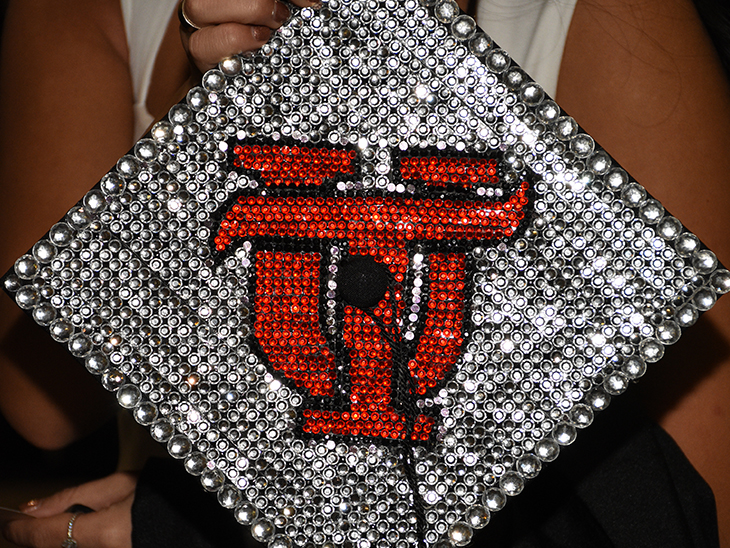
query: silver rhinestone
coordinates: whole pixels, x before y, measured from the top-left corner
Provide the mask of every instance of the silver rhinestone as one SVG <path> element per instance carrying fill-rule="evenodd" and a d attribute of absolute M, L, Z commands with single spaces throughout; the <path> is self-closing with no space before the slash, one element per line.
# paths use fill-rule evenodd
<path fill-rule="evenodd" d="M 639 349 L 639 353 L 642 359 L 649 363 L 653 363 L 658 361 L 664 356 L 664 345 L 659 341 L 655 339 L 647 339 L 640 344 Z"/>
<path fill-rule="evenodd" d="M 181 125 L 186 126 L 192 119 L 192 114 L 189 107 L 182 104 L 178 104 L 173 106 L 168 113 L 168 117 L 170 121 L 173 125 Z"/>
<path fill-rule="evenodd" d="M 500 479 L 499 484 L 503 491 L 509 496 L 515 496 L 522 492 L 525 483 L 523 478 L 515 472 L 506 472 Z"/>
<path fill-rule="evenodd" d="M 153 439 L 158 442 L 165 442 L 169 440 L 174 434 L 174 428 L 170 422 L 166 419 L 162 419 L 157 421 L 150 426 L 150 433 Z"/>
<path fill-rule="evenodd" d="M 699 318 L 699 314 L 696 308 L 692 304 L 688 304 L 677 311 L 675 315 L 677 322 L 680 326 L 685 328 L 690 326 L 694 324 L 697 320 Z"/>
<path fill-rule="evenodd" d="M 716 293 L 721 294 L 721 295 L 730 292 L 730 271 L 723 269 L 719 269 L 712 274 L 711 281 L 712 287 Z"/>
<path fill-rule="evenodd" d="M 603 411 L 609 406 L 611 399 L 610 395 L 602 391 L 598 390 L 594 390 L 586 396 L 586 403 L 593 409 L 597 411 Z"/>
<path fill-rule="evenodd" d="M 38 324 L 43 326 L 47 325 L 53 321 L 56 317 L 56 309 L 51 305 L 47 303 L 41 303 L 33 309 L 33 318 Z"/>
<path fill-rule="evenodd" d="M 219 504 L 225 508 L 234 508 L 240 503 L 241 497 L 240 491 L 232 486 L 228 485 L 224 486 L 218 491 L 217 496 Z"/>
<path fill-rule="evenodd" d="M 456 19 L 460 12 L 458 4 L 453 0 L 441 0 L 434 6 L 434 16 L 440 21 L 444 23 L 449 23 Z"/>
<path fill-rule="evenodd" d="M 569 415 L 572 422 L 577 428 L 584 428 L 588 426 L 592 423 L 594 414 L 592 409 L 588 405 L 582 404 L 576 404 L 571 410 Z"/>
<path fill-rule="evenodd" d="M 577 135 L 570 140 L 570 150 L 579 158 L 586 158 L 592 154 L 595 146 L 595 143 L 590 135 L 586 135 L 584 132 L 579 135 Z"/>
<path fill-rule="evenodd" d="M 57 248 L 49 241 L 44 239 L 36 243 L 32 248 L 33 255 L 38 262 L 44 264 L 50 263 L 57 253 Z"/>
<path fill-rule="evenodd" d="M 541 122 L 546 123 L 551 123 L 555 121 L 559 118 L 560 114 L 560 110 L 559 106 L 553 100 L 548 100 L 544 101 L 536 108 L 535 113 L 537 117 Z"/>
<path fill-rule="evenodd" d="M 631 183 L 624 187 L 621 193 L 621 201 L 628 207 L 639 207 L 645 202 L 647 194 L 645 189 L 637 183 Z"/>
<path fill-rule="evenodd" d="M 603 151 L 599 151 L 591 156 L 588 162 L 588 168 L 592 171 L 598 175 L 602 175 L 606 174 L 611 167 L 612 163 L 610 157 Z"/>
<path fill-rule="evenodd" d="M 207 468 L 208 461 L 202 453 L 198 452 L 193 452 L 186 457 L 184 461 L 184 466 L 187 472 L 192 475 L 199 476 L 204 472 Z"/>
<path fill-rule="evenodd" d="M 70 210 L 66 217 L 72 228 L 80 230 L 88 226 L 94 217 L 88 212 L 84 206 L 76 206 Z M 53 241 L 56 245 L 61 245 L 54 238 Z"/>
<path fill-rule="evenodd" d="M 486 55 L 492 46 L 492 41 L 490 37 L 486 34 L 482 32 L 478 32 L 470 41 L 469 44 L 469 48 L 472 53 L 477 56 L 482 57 Z"/>
<path fill-rule="evenodd" d="M 10 292 L 10 293 L 18 291 L 22 287 L 22 283 L 20 279 L 16 276 L 11 274 L 6 276 L 3 281 L 3 285 L 6 291 Z"/>
<path fill-rule="evenodd" d="M 171 456 L 178 459 L 183 458 L 189 454 L 192 449 L 192 445 L 189 439 L 183 435 L 175 435 L 167 442 L 167 450 Z"/>
<path fill-rule="evenodd" d="M 665 211 L 663 206 L 657 201 L 649 198 L 639 211 L 639 217 L 648 224 L 657 224 L 662 218 Z"/>
<path fill-rule="evenodd" d="M 488 509 L 492 512 L 498 511 L 503 508 L 506 503 L 506 496 L 504 492 L 500 489 L 496 489 L 492 488 L 487 491 L 484 495 L 484 503 Z"/>
<path fill-rule="evenodd" d="M 609 394 L 614 396 L 622 394 L 627 389 L 629 384 L 629 379 L 621 372 L 615 371 L 608 375 L 603 384 L 604 390 Z"/>
<path fill-rule="evenodd" d="M 559 423 L 556 427 L 553 433 L 553 437 L 560 445 L 564 446 L 572 444 L 575 440 L 577 436 L 577 432 L 574 426 L 567 423 Z"/>
<path fill-rule="evenodd" d="M 486 64 L 491 71 L 498 73 L 503 72 L 509 68 L 511 60 L 507 52 L 501 49 L 492 49 L 487 55 L 486 60 Z"/>
<path fill-rule="evenodd" d="M 218 490 L 224 485 L 225 477 L 221 471 L 217 468 L 212 469 L 206 469 L 201 475 L 201 483 L 206 491 L 212 492 Z"/>
<path fill-rule="evenodd" d="M 134 410 L 133 415 L 135 419 L 138 423 L 142 425 L 147 426 L 151 424 L 156 420 L 158 412 L 157 408 L 154 404 L 147 402 L 142 403 Z"/>
<path fill-rule="evenodd" d="M 90 338 L 82 334 L 78 334 L 71 338 L 68 343 L 68 348 L 72 355 L 79 357 L 84 357 L 93 349 L 93 344 Z"/>
<path fill-rule="evenodd" d="M 61 342 L 66 342 L 73 333 L 74 330 L 72 325 L 67 321 L 63 319 L 58 319 L 53 322 L 50 326 L 50 331 L 51 335 L 56 341 Z"/>
<path fill-rule="evenodd" d="M 705 311 L 711 309 L 714 305 L 716 301 L 716 297 L 714 291 L 710 288 L 704 288 L 697 291 L 694 296 L 692 301 L 694 305 L 698 310 Z"/>
<path fill-rule="evenodd" d="M 238 522 L 244 525 L 251 525 L 259 514 L 255 506 L 247 502 L 244 502 L 235 510 L 234 515 Z"/>
<path fill-rule="evenodd" d="M 211 92 L 219 92 L 223 90 L 227 81 L 223 72 L 219 70 L 211 69 L 205 73 L 202 80 L 202 84 L 205 89 Z"/>
<path fill-rule="evenodd" d="M 135 177 L 139 174 L 141 167 L 139 162 L 134 156 L 130 155 L 125 155 L 118 161 L 116 167 L 118 172 L 123 178 L 127 179 Z"/>
<path fill-rule="evenodd" d="M 125 377 L 122 371 L 114 368 L 108 368 L 102 373 L 101 380 L 102 385 L 106 390 L 111 391 L 115 391 L 119 389 L 125 382 Z"/>
<path fill-rule="evenodd" d="M 545 94 L 541 86 L 534 82 L 530 82 L 523 85 L 520 91 L 520 97 L 522 101 L 531 106 L 537 105 L 545 98 Z"/>
<path fill-rule="evenodd" d="M 470 508 L 469 509 L 466 514 L 466 520 L 471 527 L 475 529 L 480 529 L 486 526 L 490 520 L 490 513 L 488 509 L 481 505 L 477 505 Z"/>
<path fill-rule="evenodd" d="M 465 546 L 470 543 L 473 535 L 472 529 L 466 523 L 460 522 L 455 522 L 450 526 L 448 536 L 449 534 L 449 540 L 456 546 Z"/>
<path fill-rule="evenodd" d="M 94 215 L 99 213 L 105 209 L 107 204 L 105 199 L 103 193 L 98 190 L 90 190 L 85 196 L 83 200 L 84 205 L 88 212 Z"/>
<path fill-rule="evenodd" d="M 109 196 L 117 196 L 123 193 L 126 187 L 125 181 L 115 173 L 111 172 L 102 177 L 100 183 L 100 187 L 103 193 Z"/>
<path fill-rule="evenodd" d="M 108 367 L 108 360 L 104 354 L 98 352 L 88 355 L 85 359 L 85 366 L 89 372 L 99 375 Z"/>
<path fill-rule="evenodd" d="M 460 40 L 467 40 L 473 37 L 476 31 L 477 27 L 476 23 L 473 18 L 467 15 L 460 15 L 451 23 L 451 30 L 454 37 Z"/>
<path fill-rule="evenodd" d="M 292 548 L 292 542 L 290 538 L 285 535 L 279 534 L 272 537 L 268 544 L 268 548 Z M 329 547 L 334 548 L 334 545 L 330 543 Z M 328 545 L 324 543 L 323 548 L 324 548 Z"/>
<path fill-rule="evenodd" d="M 565 141 L 571 140 L 576 135 L 579 128 L 578 125 L 572 117 L 566 116 L 562 116 L 555 122 L 555 133 L 558 139 Z"/>
<path fill-rule="evenodd" d="M 168 122 L 163 120 L 155 124 L 152 128 L 150 133 L 152 137 L 156 142 L 161 143 L 167 143 L 173 141 L 175 136 L 173 130 L 173 126 Z"/>
<path fill-rule="evenodd" d="M 659 236 L 666 240 L 673 240 L 681 234 L 682 228 L 682 224 L 676 218 L 669 216 L 664 216 L 659 222 L 656 229 Z"/>
<path fill-rule="evenodd" d="M 519 90 L 522 86 L 528 79 L 527 75 L 517 66 L 513 66 L 513 67 L 506 71 L 503 78 L 505 83 L 509 89 L 514 90 Z"/>
<path fill-rule="evenodd" d="M 682 257 L 689 257 L 700 248 L 700 243 L 698 238 L 692 234 L 687 232 L 682 234 L 676 239 L 675 248 L 678 254 Z"/>
<path fill-rule="evenodd" d="M 273 524 L 269 520 L 265 519 L 259 519 L 252 523 L 251 530 L 251 534 L 254 539 L 260 542 L 265 542 L 273 535 L 275 530 Z"/>
<path fill-rule="evenodd" d="M 692 258 L 692 265 L 702 274 L 708 274 L 714 271 L 718 265 L 718 261 L 715 255 L 712 251 L 706 249 L 702 249 L 695 252 Z"/>
<path fill-rule="evenodd" d="M 40 301 L 40 295 L 38 291 L 35 287 L 28 285 L 20 288 L 15 295 L 15 300 L 18 306 L 23 309 L 31 309 Z"/>
<path fill-rule="evenodd" d="M 39 265 L 35 258 L 31 255 L 27 254 L 17 259 L 14 265 L 14 270 L 19 279 L 28 280 L 33 279 L 39 271 Z"/>
<path fill-rule="evenodd" d="M 542 464 L 540 460 L 533 455 L 528 454 L 521 457 L 517 462 L 517 470 L 522 477 L 529 479 L 536 477 L 541 470 Z"/>
<path fill-rule="evenodd" d="M 631 379 L 637 379 L 644 375 L 647 368 L 646 363 L 642 359 L 637 356 L 632 356 L 627 359 L 621 367 L 621 370 Z"/>
<path fill-rule="evenodd" d="M 619 191 L 628 183 L 629 179 L 627 173 L 623 169 L 619 168 L 614 168 L 607 173 L 604 179 L 606 186 L 610 189 L 614 191 Z"/>
<path fill-rule="evenodd" d="M 681 330 L 679 325 L 673 321 L 669 320 L 664 322 L 657 327 L 657 337 L 662 344 L 669 345 L 676 343 L 679 339 L 681 335 Z"/>
<path fill-rule="evenodd" d="M 553 439 L 549 438 L 545 438 L 539 441 L 535 446 L 535 454 L 542 462 L 552 462 L 558 457 L 560 449 L 558 443 Z"/>
<path fill-rule="evenodd" d="M 242 64 L 240 58 L 236 56 L 228 58 L 221 61 L 219 65 L 222 72 L 226 75 L 230 76 L 234 76 L 240 72 L 242 68 Z"/>
<path fill-rule="evenodd" d="M 139 159 L 144 162 L 148 162 L 153 161 L 156 157 L 158 152 L 156 142 L 152 139 L 142 139 L 135 144 L 134 150 L 135 156 Z"/>
<path fill-rule="evenodd" d="M 195 87 L 189 91 L 186 98 L 188 105 L 195 111 L 199 111 L 209 104 L 208 95 L 205 89 L 199 87 Z"/>

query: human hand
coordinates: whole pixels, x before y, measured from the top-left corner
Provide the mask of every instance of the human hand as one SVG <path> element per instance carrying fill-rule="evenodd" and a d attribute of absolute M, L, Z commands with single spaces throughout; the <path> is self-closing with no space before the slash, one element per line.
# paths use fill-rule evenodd
<path fill-rule="evenodd" d="M 73 526 L 73 537 L 81 548 L 131 548 L 131 510 L 137 479 L 136 473 L 116 473 L 107 477 L 64 490 L 48 497 L 27 503 L 20 508 L 24 512 L 37 519 L 22 519 L 6 522 L 2 528 L 2 534 L 10 541 L 20 546 L 36 548 L 58 548 L 67 538 L 68 525 L 72 515 L 65 510 L 75 504 L 80 504 L 95 510 L 93 513 L 79 514 Z"/>
<path fill-rule="evenodd" d="M 217 65 L 222 59 L 236 54 L 254 50 L 262 46 L 270 37 L 272 31 L 277 29 L 288 19 L 290 12 L 286 4 L 279 0 L 183 0 L 181 8 L 184 18 L 200 30 L 193 28 L 186 24 L 181 24 L 181 36 L 183 44 L 191 59 L 201 71 L 205 71 Z M 318 5 L 319 0 L 292 0 L 293 4 L 302 7 Z"/>

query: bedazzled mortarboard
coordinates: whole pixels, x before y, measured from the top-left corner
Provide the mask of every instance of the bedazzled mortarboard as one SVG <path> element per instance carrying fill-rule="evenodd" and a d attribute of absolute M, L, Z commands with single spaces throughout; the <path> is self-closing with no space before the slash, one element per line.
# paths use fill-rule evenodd
<path fill-rule="evenodd" d="M 302 9 L 256 54 L 225 60 L 168 113 L 4 278 L 4 286 L 20 306 L 83 363 L 185 468 L 271 548 L 319 546 L 371 548 L 463 545 L 579 434 L 610 403 L 730 288 L 730 276 L 710 251 L 586 134 L 452 1 L 332 0 L 319 9 Z"/>

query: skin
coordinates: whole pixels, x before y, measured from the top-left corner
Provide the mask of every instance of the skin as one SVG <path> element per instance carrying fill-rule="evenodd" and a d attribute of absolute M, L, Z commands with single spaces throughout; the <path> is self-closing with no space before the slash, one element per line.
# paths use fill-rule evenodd
<path fill-rule="evenodd" d="M 112 165 L 119 153 L 127 150 L 132 137 L 132 118 L 117 115 L 129 109 L 132 101 L 125 40 L 117 2 L 88 0 L 80 2 L 80 9 L 71 11 L 65 2 L 14 2 L 8 6 L 1 61 L 0 90 L 4 106 L 0 111 L 1 140 L 0 163 L 3 181 L 0 198 L 3 208 L 0 231 L 3 235 L 0 254 L 1 269 L 12 267 L 13 257 L 25 252 L 50 225 L 60 219 L 79 196 Z M 0 410 L 13 426 L 35 444 L 50 449 L 58 448 L 100 426 L 112 413 L 112 406 L 107 395 L 85 377 L 85 373 L 51 344 L 3 296 L 0 313 L 0 374 L 5 381 L 0 384 Z M 54 131 L 53 145 L 35 149 L 27 144 L 48 142 L 49 127 Z M 68 386 L 78 386 L 87 397 L 77 398 Z M 54 183 L 48 184 L 47 173 L 54 173 Z M 30 70 L 40 62 L 45 70 Z M 80 158 L 84 161 L 68 162 L 67 158 Z M 103 139 L 89 138 L 103 134 Z M 78 60 L 71 64 L 66 59 Z"/>
<path fill-rule="evenodd" d="M 13 542 L 21 546 L 41 547 L 46 546 L 57 548 L 66 537 L 66 532 L 71 515 L 65 509 L 84 500 L 84 505 L 96 510 L 92 513 L 79 515 L 74 523 L 73 537 L 80 546 L 104 548 L 112 548 L 120 546 L 131 546 L 131 522 L 130 515 L 137 475 L 129 473 L 116 473 L 110 476 L 75 487 L 64 490 L 21 509 L 32 514 L 36 519 L 11 522 L 3 527 L 3 534 Z"/>
<path fill-rule="evenodd" d="M 0 66 L 0 127 L 0 167 L 3 183 L 0 187 L 0 232 L 3 236 L 0 251 L 0 268 L 3 272 L 73 206 L 78 199 L 133 145 L 133 99 L 125 34 L 118 0 L 19 0 L 8 3 Z M 19 311 L 9 298 L 2 294 L 0 301 L 0 411 L 20 434 L 40 448 L 53 449 L 64 447 L 104 424 L 116 412 L 114 399 L 87 373 Z M 84 547 L 130 546 L 134 476 L 122 481 L 114 476 L 23 506 L 38 519 L 5 523 L 1 533 L 19 546 L 58 547 L 64 538 L 70 515 L 63 511 L 72 503 L 82 503 L 98 512 L 77 518 L 73 534 Z M 220 9 L 221 17 L 205 19 L 211 29 L 181 36 L 198 68 L 205 71 L 219 59 L 260 47 L 289 14 L 272 0 L 259 0 L 240 12 L 230 7 L 240 4 L 232 1 L 213 4 L 209 13 Z M 182 45 L 176 16 L 172 19 L 163 38 L 149 92 L 148 109 L 158 119 L 185 94 L 196 74 Z M 204 1 L 192 0 L 187 4 L 193 14 L 203 11 Z M 27 143 L 49 143 L 53 146 L 33 148 Z M 40 59 L 44 70 L 37 70 Z"/>
<path fill-rule="evenodd" d="M 133 99 L 125 34 L 118 0 L 85 0 L 61 2 L 40 0 L 32 2 L 10 2 L 6 17 L 0 77 L 0 94 L 5 108 L 0 109 L 1 138 L 0 164 L 3 180 L 0 197 L 2 204 L 0 266 L 4 272 L 22 254 L 88 190 L 90 181 L 96 181 L 133 145 Z M 10 423 L 32 443 L 46 449 L 58 449 L 96 429 L 114 413 L 114 402 L 104 390 L 46 337 L 3 295 L 0 304 L 0 373 L 5 381 L 0 386 L 0 410 Z M 229 8 L 223 12 L 224 24 L 211 27 L 192 36 L 183 33 L 183 40 L 203 71 L 213 65 L 211 60 L 258 48 L 268 39 L 272 28 L 278 28 L 288 14 L 284 5 L 276 3 L 278 16 L 274 18 L 274 0 L 262 0 L 236 18 Z M 158 57 L 147 106 L 153 116 L 161 117 L 187 90 L 195 73 L 181 44 L 176 17 L 168 27 Z M 26 145 L 30 142 L 47 142 L 50 128 L 54 145 L 40 150 Z M 29 70 L 42 58 L 44 71 Z M 74 395 L 79 389 L 89 396 L 82 399 Z M 201 2 L 195 0 L 187 4 L 193 10 Z M 46 174 L 54 173 L 51 185 Z"/>
<path fill-rule="evenodd" d="M 730 91 L 713 49 L 689 0 L 579 0 L 572 20 L 560 72 L 557 100 L 603 147 L 729 265 L 730 189 L 723 176 L 730 133 Z M 6 269 L 79 199 L 132 144 L 132 95 L 127 52 L 118 0 L 18 0 L 10 2 L 0 67 L 0 168 L 2 172 L 0 269 Z M 674 346 L 639 386 L 648 410 L 673 437 L 716 493 L 722 547 L 730 547 L 730 482 L 726 473 L 730 458 L 730 298 L 725 298 Z M 55 347 L 2 295 L 0 317 L 0 410 L 18 431 L 37 446 L 60 448 L 100 426 L 113 412 L 113 402 L 92 377 Z M 202 30 L 178 34 L 176 17 L 169 24 L 157 59 L 147 107 L 154 116 L 161 117 L 195 77 L 187 57 L 203 72 L 228 55 L 260 47 L 285 17 L 281 5 L 269 0 L 187 0 L 186 13 Z M 82 503 L 98 511 L 78 518 L 73 532 L 82 547 L 129 547 L 134 477 L 115 475 L 23 507 L 39 519 L 10 522 L 2 533 L 20 546 L 57 547 L 64 538 L 69 515 L 62 511 L 72 503 Z M 34 351 L 18 356 L 18 339 L 27 340 Z M 53 142 L 40 151 L 26 144 Z M 44 71 L 28 70 L 42 60 Z"/>
<path fill-rule="evenodd" d="M 643 185 L 711 249 L 725 265 L 730 264 L 730 190 L 725 167 L 730 136 L 730 89 L 713 47 L 705 33 L 691 3 L 681 0 L 604 1 L 578 1 L 569 31 L 559 77 L 557 101 Z M 715 493 L 722 546 L 730 546 L 730 419 L 730 298 L 722 298 L 675 346 L 668 348 L 663 360 L 637 386 L 649 412 L 672 436 Z"/>

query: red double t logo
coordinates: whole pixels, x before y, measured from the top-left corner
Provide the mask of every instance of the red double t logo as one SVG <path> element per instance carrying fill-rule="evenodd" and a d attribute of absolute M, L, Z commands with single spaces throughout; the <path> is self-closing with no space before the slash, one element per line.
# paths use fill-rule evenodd
<path fill-rule="evenodd" d="M 325 288 L 344 301 L 340 336 L 350 355 L 335 356 L 322 329 L 322 254 L 317 251 L 289 251 L 257 250 L 255 263 L 254 334 L 271 367 L 303 390 L 316 405 L 306 406 L 302 413 L 302 428 L 305 433 L 379 437 L 394 440 L 427 441 L 435 419 L 415 411 L 415 401 L 437 387 L 456 363 L 463 344 L 465 314 L 466 258 L 462 244 L 452 251 L 455 242 L 482 244 L 510 237 L 523 221 L 528 203 L 528 182 L 519 181 L 511 195 L 489 200 L 410 198 L 383 196 L 330 197 L 311 191 L 333 177 L 342 180 L 355 178 L 356 152 L 350 149 L 241 144 L 233 147 L 233 166 L 255 175 L 266 187 L 290 189 L 286 193 L 240 196 L 221 221 L 214 244 L 221 252 L 240 239 L 312 239 L 342 242 L 348 258 L 341 261 L 351 271 L 376 266 L 364 279 L 387 280 L 373 302 L 361 302 L 356 298 L 342 299 L 342 288 Z M 451 197 L 455 190 L 489 185 L 499 188 L 498 163 L 494 158 L 431 156 L 400 156 L 394 169 L 404 184 L 443 188 Z M 404 284 L 416 245 L 430 249 L 423 257 L 424 277 L 419 282 L 428 298 L 418 301 L 420 328 L 404 336 L 403 326 L 413 311 L 407 308 Z M 338 368 L 349 359 L 349 367 Z M 343 273 L 342 264 L 335 279 Z"/>

